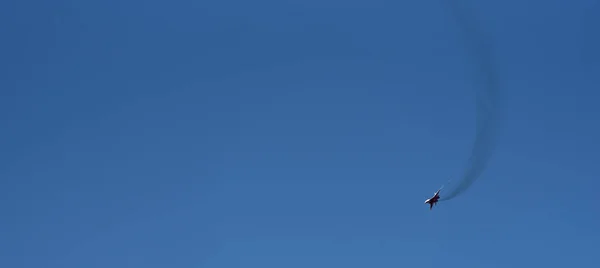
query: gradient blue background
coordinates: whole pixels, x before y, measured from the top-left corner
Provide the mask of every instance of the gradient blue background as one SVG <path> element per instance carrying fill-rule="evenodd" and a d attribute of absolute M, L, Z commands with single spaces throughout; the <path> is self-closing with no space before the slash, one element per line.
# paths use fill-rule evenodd
<path fill-rule="evenodd" d="M 0 135 L 0 267 L 29 267 L 85 268 L 100 267 L 277 267 L 576 267 L 597 265 L 600 213 L 597 195 L 600 127 L 599 6 L 592 1 L 471 1 L 475 15 L 494 44 L 497 71 L 503 87 L 505 113 L 498 148 L 485 174 L 464 194 L 431 210 L 422 202 L 450 178 L 457 178 L 466 162 L 473 137 L 475 66 L 458 28 L 440 1 L 128 1 L 8 1 L 0 3 L 1 62 Z"/>

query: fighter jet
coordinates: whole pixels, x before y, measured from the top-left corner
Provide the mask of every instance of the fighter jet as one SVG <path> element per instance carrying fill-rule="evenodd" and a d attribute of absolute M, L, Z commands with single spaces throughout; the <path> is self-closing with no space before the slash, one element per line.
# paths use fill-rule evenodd
<path fill-rule="evenodd" d="M 426 200 L 425 203 L 430 205 L 430 211 L 434 205 L 439 201 L 440 195 L 439 197 L 439 193 L 441 190 L 441 189 L 436 192 L 435 193 L 433 197 Z"/>

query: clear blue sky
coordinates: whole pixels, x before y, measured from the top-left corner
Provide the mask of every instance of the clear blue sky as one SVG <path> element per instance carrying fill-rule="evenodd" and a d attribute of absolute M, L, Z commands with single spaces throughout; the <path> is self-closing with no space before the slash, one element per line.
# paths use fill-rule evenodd
<path fill-rule="evenodd" d="M 0 4 L 1 61 L 0 136 L 0 267 L 114 268 L 131 267 L 281 268 L 310 267 L 579 267 L 597 265 L 600 213 L 598 204 L 600 135 L 600 60 L 598 32 L 600 6 L 589 1 L 473 1 L 475 14 L 495 46 L 496 67 L 503 87 L 505 111 L 499 145 L 486 172 L 466 193 L 431 210 L 422 202 L 447 180 L 460 175 L 473 140 L 475 68 L 463 37 L 440 1 L 191 1 L 65 1 L 7 0 Z"/>

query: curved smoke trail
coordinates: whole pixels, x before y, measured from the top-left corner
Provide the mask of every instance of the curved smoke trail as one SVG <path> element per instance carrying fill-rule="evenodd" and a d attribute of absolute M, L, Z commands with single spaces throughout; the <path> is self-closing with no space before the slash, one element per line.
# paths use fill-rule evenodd
<path fill-rule="evenodd" d="M 476 130 L 474 143 L 463 176 L 457 180 L 458 185 L 439 200 L 449 200 L 459 195 L 469 188 L 474 181 L 478 179 L 485 169 L 495 147 L 496 132 L 498 117 L 498 101 L 499 85 L 494 67 L 490 46 L 485 39 L 483 33 L 476 27 L 479 25 L 475 19 L 469 16 L 472 12 L 466 12 L 465 6 L 460 6 L 455 0 L 442 0 L 449 8 L 458 25 L 462 31 L 470 49 L 477 64 L 478 76 L 482 78 L 482 85 L 476 89 Z"/>

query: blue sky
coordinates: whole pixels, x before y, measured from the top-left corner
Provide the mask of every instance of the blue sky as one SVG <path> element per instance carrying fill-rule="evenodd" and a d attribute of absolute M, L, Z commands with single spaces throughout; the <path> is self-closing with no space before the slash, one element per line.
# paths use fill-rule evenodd
<path fill-rule="evenodd" d="M 571 267 L 595 264 L 600 218 L 595 190 L 598 186 L 598 142 L 600 38 L 595 33 L 600 20 L 592 15 L 600 11 L 595 1 L 471 1 L 474 12 L 494 46 L 496 69 L 502 83 L 504 110 L 499 145 L 484 175 L 464 194 L 431 210 L 422 202 L 450 178 L 457 178 L 466 162 L 473 137 L 475 66 L 459 30 L 440 1 L 172 1 L 6 1 L 0 4 L 1 29 L 0 168 L 0 267 L 205 267 L 209 268 L 270 267 Z"/>

